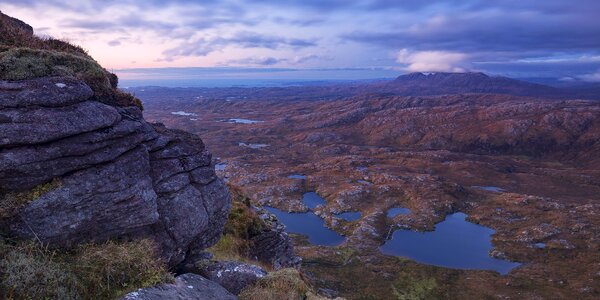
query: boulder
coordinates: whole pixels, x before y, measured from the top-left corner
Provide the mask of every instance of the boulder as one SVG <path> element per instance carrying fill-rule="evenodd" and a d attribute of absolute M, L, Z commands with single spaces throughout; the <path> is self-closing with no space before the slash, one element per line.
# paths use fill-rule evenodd
<path fill-rule="evenodd" d="M 258 266 L 232 261 L 220 261 L 218 262 L 212 262 L 208 263 L 204 266 L 200 266 L 199 273 L 205 277 L 219 284 L 233 294 L 237 295 L 246 287 L 254 283 L 259 279 L 266 276 L 268 273 Z"/>
<path fill-rule="evenodd" d="M 223 300 L 234 300 L 238 299 L 237 297 L 226 290 L 226 289 L 214 282 L 195 274 L 184 274 L 177 277 L 174 284 L 166 284 L 154 287 L 141 289 L 127 294 L 120 300 L 196 300 L 212 300 L 216 299 Z"/>
<path fill-rule="evenodd" d="M 179 264 L 187 254 L 209 247 L 219 239 L 231 205 L 227 187 L 215 176 L 210 154 L 199 137 L 183 131 L 166 129 L 163 125 L 146 123 L 138 107 L 117 107 L 91 100 L 91 90 L 82 81 L 69 77 L 52 77 L 13 82 L 0 80 L 0 191 L 0 199 L 5 192 L 26 192 L 35 187 L 53 181 L 61 183 L 20 207 L 14 214 L 0 218 L 0 225 L 15 237 L 26 239 L 36 238 L 52 247 L 68 247 L 87 242 L 100 242 L 110 239 L 151 238 L 157 242 L 164 260 L 171 266 Z"/>

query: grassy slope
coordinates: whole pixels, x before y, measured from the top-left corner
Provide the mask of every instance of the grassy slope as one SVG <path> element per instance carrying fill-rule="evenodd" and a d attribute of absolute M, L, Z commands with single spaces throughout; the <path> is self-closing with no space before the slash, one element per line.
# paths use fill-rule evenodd
<path fill-rule="evenodd" d="M 121 106 L 128 106 L 135 105 L 142 108 L 141 101 L 129 94 L 122 92 L 117 88 L 118 82 L 118 77 L 103 68 L 82 48 L 63 41 L 51 38 L 43 38 L 32 35 L 28 29 L 21 26 L 12 19 L 0 12 L 0 80 L 22 80 L 48 76 L 71 76 L 81 79 L 92 88 L 96 100 L 112 105 Z"/>

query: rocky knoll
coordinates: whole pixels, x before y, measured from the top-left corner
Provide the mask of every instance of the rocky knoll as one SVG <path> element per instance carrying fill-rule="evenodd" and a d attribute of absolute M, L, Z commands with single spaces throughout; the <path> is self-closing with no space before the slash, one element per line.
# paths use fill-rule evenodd
<path fill-rule="evenodd" d="M 438 97 L 355 97 L 348 101 L 336 101 L 318 105 L 314 113 L 297 116 L 280 122 L 298 124 L 297 128 L 308 133 L 296 136 L 307 142 L 323 144 L 323 141 L 313 141 L 316 134 L 336 133 L 343 140 L 354 144 L 422 150 L 447 150 L 465 153 L 488 154 L 511 154 L 540 156 L 549 154 L 573 156 L 591 148 L 598 147 L 600 127 L 600 108 L 596 101 L 557 101 L 497 95 L 450 95 Z M 330 111 L 338 112 L 335 116 L 331 117 Z"/>
<path fill-rule="evenodd" d="M 226 187 L 215 175 L 210 154 L 197 136 L 177 130 L 170 130 L 159 124 L 150 124 L 145 121 L 139 108 L 135 106 L 113 106 L 96 100 L 91 89 L 85 82 L 73 77 L 44 77 L 19 81 L 0 81 L 0 189 L 3 200 L 12 199 L 13 205 L 0 211 L 0 225 L 12 236 L 24 239 L 36 239 L 55 247 L 68 247 L 85 242 L 101 242 L 107 239 L 149 237 L 158 242 L 163 257 L 172 266 L 181 262 L 189 251 L 205 248 L 215 243 L 220 235 L 230 207 L 230 201 Z M 42 186 L 44 193 L 30 195 Z M 30 201 L 20 201 L 29 195 Z"/>

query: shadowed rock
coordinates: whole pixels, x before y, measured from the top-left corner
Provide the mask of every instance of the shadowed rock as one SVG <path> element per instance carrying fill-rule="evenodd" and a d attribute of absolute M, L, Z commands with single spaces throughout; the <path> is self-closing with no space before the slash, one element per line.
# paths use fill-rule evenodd
<path fill-rule="evenodd" d="M 226 188 L 214 173 L 210 155 L 199 137 L 179 130 L 170 130 L 159 124 L 149 124 L 143 119 L 141 111 L 136 107 L 117 107 L 90 100 L 90 89 L 82 82 L 69 77 L 54 77 L 15 82 L 0 82 L 0 189 L 7 191 L 25 191 L 56 178 L 60 179 L 61 185 L 26 204 L 8 218 L 0 221 L 15 237 L 28 239 L 37 238 L 53 247 L 67 247 L 86 242 L 101 242 L 108 239 L 149 237 L 155 239 L 160 246 L 163 257 L 171 267 L 181 262 L 189 251 L 209 247 L 219 239 L 230 208 L 230 199 Z"/>
<path fill-rule="evenodd" d="M 275 269 L 278 269 L 288 267 L 294 267 L 300 264 L 301 258 L 295 255 L 293 244 L 289 236 L 285 230 L 285 226 L 277 220 L 275 216 L 263 209 L 259 210 L 260 218 L 264 221 L 266 225 L 260 233 L 252 237 L 252 245 L 250 249 L 250 256 L 258 260 L 271 263 Z"/>

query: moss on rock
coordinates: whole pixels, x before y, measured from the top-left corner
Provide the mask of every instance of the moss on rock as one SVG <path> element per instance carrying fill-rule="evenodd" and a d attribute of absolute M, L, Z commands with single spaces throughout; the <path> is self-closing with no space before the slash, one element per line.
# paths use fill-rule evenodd
<path fill-rule="evenodd" d="M 28 191 L 18 192 L 4 192 L 0 191 L 0 219 L 5 218 L 11 217 L 17 213 L 19 208 L 23 207 L 25 205 L 34 201 L 43 195 L 63 185 L 60 179 L 55 179 L 47 183 L 39 185 L 35 187 Z"/>

